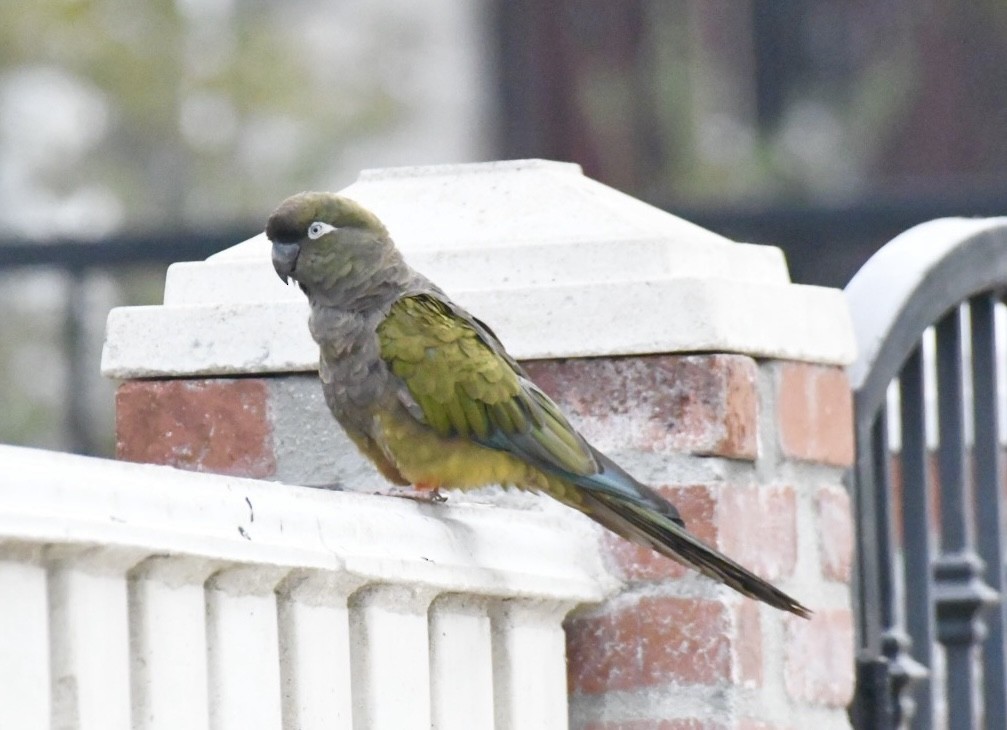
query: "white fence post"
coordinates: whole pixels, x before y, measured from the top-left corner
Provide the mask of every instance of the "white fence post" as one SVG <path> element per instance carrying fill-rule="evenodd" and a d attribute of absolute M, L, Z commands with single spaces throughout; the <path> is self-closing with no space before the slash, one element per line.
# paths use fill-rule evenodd
<path fill-rule="evenodd" d="M 49 604 L 46 571 L 41 561 L 39 546 L 6 544 L 0 538 L 0 728 L 17 727 L 26 730 L 42 730 L 49 727 L 51 707 L 50 691 Z"/>
<path fill-rule="evenodd" d="M 614 584 L 601 565 L 595 533 L 580 517 L 561 509 L 521 510 L 473 505 L 421 506 L 405 500 L 350 494 L 0 446 L 5 479 L 0 505 L 0 728 L 73 730 L 166 730 L 170 728 L 265 730 L 491 728 L 494 716 L 515 717 L 509 727 L 562 729 L 566 715 L 561 618 L 568 607 L 600 599 Z"/>
<path fill-rule="evenodd" d="M 350 631 L 348 597 L 363 584 L 362 579 L 317 571 L 303 572 L 295 571 L 286 578 L 279 591 L 279 608 L 284 720 L 287 725 L 305 730 L 328 730 L 334 722 L 340 727 L 350 727 L 353 720 L 353 701 L 351 689 Z"/>
<path fill-rule="evenodd" d="M 557 700 L 566 693 L 565 636 L 562 627 L 562 619 L 572 606 L 558 602 L 526 600 L 497 602 L 493 612 L 494 672 L 497 698 L 496 713 L 497 727 L 502 730 L 543 729 L 566 726 L 566 704 Z"/>
<path fill-rule="evenodd" d="M 491 620 L 488 599 L 460 594 L 446 594 L 437 598 L 431 607 L 429 624 L 432 695 L 432 726 L 440 730 L 466 730 L 471 727 L 492 727 L 494 714 L 494 671 Z M 456 670 L 463 665 L 471 661 L 471 671 L 463 673 Z"/>
<path fill-rule="evenodd" d="M 131 572 L 130 591 L 130 636 L 133 665 L 132 689 L 133 721 L 135 730 L 166 730 L 183 727 L 195 730 L 210 730 L 210 721 L 208 693 L 206 607 L 203 584 L 217 568 L 213 562 L 183 557 L 150 557 Z"/>
<path fill-rule="evenodd" d="M 51 550 L 60 556 L 49 571 L 49 612 L 54 726 L 87 730 L 127 730 L 131 728 L 130 665 L 127 570 L 133 558 L 128 555 L 103 555 L 100 547 L 97 554 L 88 554 L 92 546 L 56 546 Z M 72 553 L 70 557 L 59 555 L 66 552 Z"/>

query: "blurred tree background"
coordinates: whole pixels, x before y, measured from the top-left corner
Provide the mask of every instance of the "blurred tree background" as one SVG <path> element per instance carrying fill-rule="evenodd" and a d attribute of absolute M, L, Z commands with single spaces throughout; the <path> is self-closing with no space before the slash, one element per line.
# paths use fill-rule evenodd
<path fill-rule="evenodd" d="M 352 182 L 360 168 L 486 158 L 492 155 L 490 57 L 481 51 L 493 44 L 481 36 L 484 10 L 477 4 L 440 0 L 414 5 L 387 0 L 341 2 L 236 0 L 41 0 L 0 5 L 0 442 L 57 447 L 108 454 L 113 450 L 112 384 L 100 379 L 98 368 L 105 316 L 112 306 L 159 302 L 165 265 L 140 265 L 147 259 L 179 260 L 187 255 L 173 252 L 172 239 L 203 256 L 224 245 L 200 241 L 206 231 L 230 231 L 233 244 L 259 230 L 274 204 L 295 191 L 318 187 L 336 189 Z M 98 250 L 112 236 L 120 243 L 110 265 L 69 267 L 58 241 Z M 130 242 L 156 231 L 165 250 L 152 252 Z M 13 266 L 27 257 L 44 265 Z"/>
<path fill-rule="evenodd" d="M 928 193 L 951 182 L 978 184 L 1003 177 L 1007 155 L 1002 133 L 1007 114 L 1007 5 L 990 0 L 966 4 L 944 1 L 872 0 L 838 3 L 821 0 L 778 0 L 685 2 L 568 0 L 536 6 L 539 19 L 514 10 L 521 23 L 554 26 L 544 49 L 558 73 L 534 104 L 550 109 L 559 100 L 564 113 L 554 126 L 512 135 L 508 142 L 516 148 L 530 144 L 558 150 L 607 175 L 614 185 L 678 202 L 739 200 L 762 203 L 847 199 L 885 188 Z M 532 67 L 541 61 L 532 47 L 524 44 Z"/>
<path fill-rule="evenodd" d="M 911 224 L 940 215 L 1007 213 L 1007 5 L 991 0 L 957 3 L 946 0 L 619 0 L 426 0 L 421 4 L 386 0 L 147 0 L 37 0 L 0 6 L 0 441 L 110 454 L 113 447 L 111 384 L 100 380 L 98 364 L 105 315 L 111 306 L 159 302 L 165 262 L 203 256 L 253 233 L 277 201 L 299 189 L 344 187 L 362 168 L 538 156 L 579 162 L 589 175 L 732 237 L 783 246 L 796 280 L 841 286 L 875 247 Z"/>

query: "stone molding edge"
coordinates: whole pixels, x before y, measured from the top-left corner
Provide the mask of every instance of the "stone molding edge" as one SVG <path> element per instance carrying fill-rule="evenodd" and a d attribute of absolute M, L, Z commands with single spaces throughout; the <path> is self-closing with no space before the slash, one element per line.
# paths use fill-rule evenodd
<path fill-rule="evenodd" d="M 515 357 L 522 359 L 606 356 L 712 351 L 839 365 L 847 365 L 855 356 L 854 334 L 846 302 L 837 290 L 791 284 L 782 252 L 771 246 L 739 244 L 582 175 L 578 166 L 539 160 L 364 171 L 344 192 L 379 213 L 408 259 L 497 332 Z M 297 289 L 283 289 L 268 263 L 268 244 L 258 235 L 198 264 L 181 264 L 169 270 L 163 308 L 137 307 L 118 309 L 109 314 L 102 373 L 117 378 L 243 374 L 313 370 L 318 353 L 308 337 L 303 299 Z"/>
<path fill-rule="evenodd" d="M 220 570 L 244 565 L 348 574 L 365 583 L 417 584 L 438 592 L 576 603 L 599 601 L 617 587 L 617 581 L 604 570 L 596 533 L 588 522 L 575 514 L 472 505 L 419 505 L 411 501 L 183 471 L 163 466 L 136 464 L 1 445 L 0 458 L 8 475 L 0 495 L 0 555 L 39 544 L 102 549 L 88 559 L 100 571 L 102 563 L 119 564 L 125 556 L 138 562 L 146 557 L 193 558 L 219 563 Z"/>
<path fill-rule="evenodd" d="M 840 290 L 800 285 L 774 287 L 738 282 L 685 279 L 636 285 L 619 284 L 574 286 L 519 290 L 460 292 L 454 299 L 492 326 L 513 356 L 520 360 L 536 359 L 701 352 L 712 351 L 843 366 L 854 360 L 855 343 L 845 299 Z M 317 370 L 318 350 L 307 329 L 308 308 L 304 301 L 115 308 L 109 315 L 101 367 L 103 375 L 114 378 L 202 376 L 299 372 Z"/>

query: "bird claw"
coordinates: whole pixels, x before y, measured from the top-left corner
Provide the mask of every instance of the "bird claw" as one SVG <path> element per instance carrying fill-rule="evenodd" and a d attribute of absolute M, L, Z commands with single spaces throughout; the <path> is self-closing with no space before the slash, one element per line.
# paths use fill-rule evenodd
<path fill-rule="evenodd" d="M 435 488 L 425 493 L 425 499 L 430 503 L 442 504 L 447 502 L 447 497 L 440 493 L 439 489 Z"/>
<path fill-rule="evenodd" d="M 447 497 L 440 493 L 439 489 L 435 488 L 414 489 L 404 488 L 396 488 L 386 493 L 389 496 L 407 499 L 424 504 L 441 504 L 447 502 Z"/>

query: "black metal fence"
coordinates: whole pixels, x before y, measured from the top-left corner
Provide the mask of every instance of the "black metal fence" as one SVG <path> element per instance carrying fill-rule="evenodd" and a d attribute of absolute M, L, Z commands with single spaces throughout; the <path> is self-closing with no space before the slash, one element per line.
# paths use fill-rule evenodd
<path fill-rule="evenodd" d="M 1003 464 L 999 415 L 1006 379 L 1004 326 L 996 312 L 1007 289 L 1007 218 L 981 220 L 945 219 L 917 226 L 889 243 L 864 266 L 846 288 L 858 338 L 859 360 L 849 371 L 855 394 L 857 459 L 852 475 L 857 534 L 858 685 L 851 713 L 857 728 L 873 730 L 900 727 L 1007 728 L 1007 677 L 1004 650 Z"/>
<path fill-rule="evenodd" d="M 67 291 L 63 297 L 62 325 L 60 354 L 65 375 L 65 406 L 63 412 L 63 449 L 77 453 L 94 454 L 99 451 L 99 440 L 88 406 L 89 372 L 96 368 L 96 363 L 84 353 L 91 349 L 85 339 L 87 329 L 81 304 L 89 273 L 97 271 L 126 273 L 137 269 L 152 268 L 162 271 L 171 263 L 178 261 L 199 260 L 256 234 L 256 227 L 236 225 L 226 228 L 201 231 L 184 230 L 118 234 L 98 241 L 88 242 L 61 240 L 44 242 L 13 239 L 0 240 L 0 274 L 21 270 L 42 269 L 59 271 L 65 275 Z"/>

